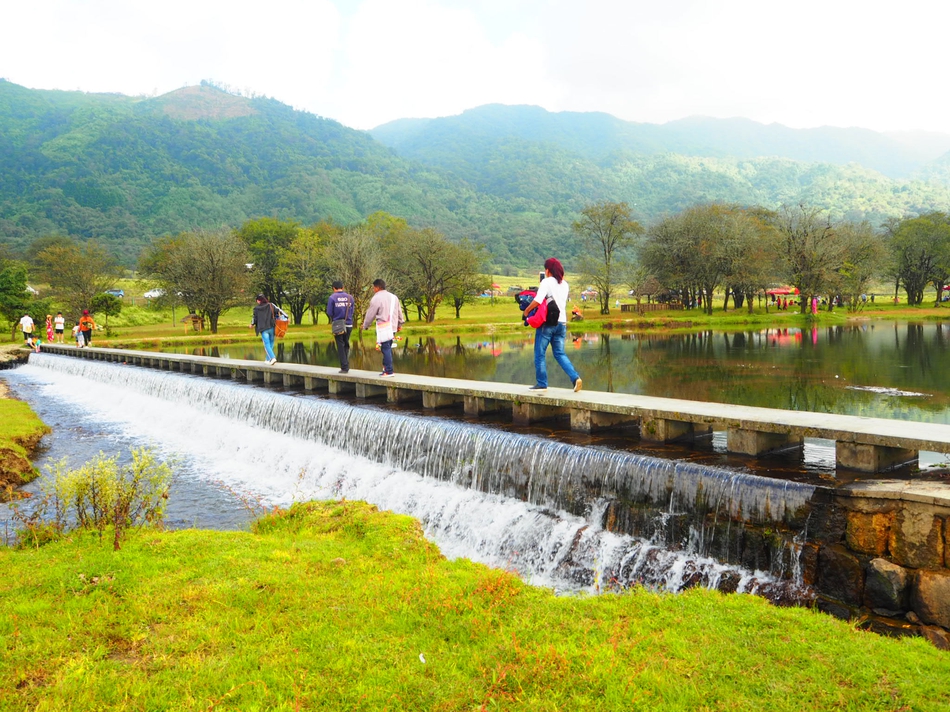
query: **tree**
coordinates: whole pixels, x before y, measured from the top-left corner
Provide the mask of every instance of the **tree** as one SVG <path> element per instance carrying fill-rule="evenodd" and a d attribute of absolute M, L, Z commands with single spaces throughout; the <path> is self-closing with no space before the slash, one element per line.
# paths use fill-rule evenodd
<path fill-rule="evenodd" d="M 21 262 L 5 259 L 0 259 L 0 313 L 11 325 L 11 337 L 15 337 L 19 319 L 28 312 L 37 322 L 39 315 L 33 313 L 32 296 L 27 290 L 27 265 Z"/>
<path fill-rule="evenodd" d="M 108 334 L 109 327 L 108 320 L 109 316 L 116 316 L 120 314 L 122 309 L 122 300 L 118 297 L 114 295 L 106 293 L 95 295 L 90 304 L 90 311 L 94 313 L 101 313 L 105 315 L 105 325 Z"/>
<path fill-rule="evenodd" d="M 461 308 L 473 298 L 492 288 L 492 279 L 479 272 L 485 260 L 484 248 L 480 245 L 473 245 L 463 239 L 461 246 L 472 251 L 475 260 L 475 264 L 472 269 L 455 279 L 450 285 L 449 292 L 455 311 L 455 318 L 459 320 Z"/>
<path fill-rule="evenodd" d="M 850 222 L 840 224 L 837 229 L 845 250 L 846 258 L 839 272 L 839 292 L 846 299 L 848 311 L 855 312 L 864 307 L 864 301 L 860 298 L 865 295 L 872 280 L 879 275 L 886 257 L 886 246 L 867 221 L 858 223 Z"/>
<path fill-rule="evenodd" d="M 48 281 L 54 297 L 63 303 L 67 310 L 77 315 L 84 309 L 89 308 L 93 298 L 111 288 L 121 273 L 118 263 L 114 256 L 100 244 L 93 239 L 83 243 L 57 241 L 37 254 L 36 259 Z"/>
<path fill-rule="evenodd" d="M 845 263 L 845 251 L 843 242 L 838 238 L 835 230 L 827 216 L 819 209 L 799 205 L 793 208 L 784 206 L 776 217 L 774 225 L 777 231 L 780 254 L 780 269 L 787 282 L 799 289 L 801 311 L 805 313 L 806 301 L 813 296 L 826 293 Z"/>
<path fill-rule="evenodd" d="M 149 250 L 140 262 L 140 268 L 160 283 L 167 293 L 177 294 L 184 303 L 202 317 L 209 320 L 211 333 L 217 333 L 219 316 L 228 309 L 251 300 L 246 290 L 250 283 L 247 267 L 248 256 L 243 243 L 233 232 L 223 230 L 212 232 L 183 233 L 175 237 L 161 239 Z"/>
<path fill-rule="evenodd" d="M 318 302 L 327 296 L 329 289 L 326 260 L 325 241 L 328 233 L 316 227 L 311 229 L 299 228 L 296 236 L 287 249 L 281 251 L 279 264 L 274 273 L 276 281 L 282 285 L 282 290 L 290 312 L 295 324 L 301 324 L 305 310 L 309 307 L 315 324 Z"/>
<path fill-rule="evenodd" d="M 331 281 L 338 280 L 342 281 L 346 290 L 354 297 L 354 325 L 360 323 L 372 296 L 371 283 L 379 277 L 382 269 L 381 246 L 377 237 L 372 231 L 361 225 L 328 236 L 324 249 L 328 275 Z"/>
<path fill-rule="evenodd" d="M 297 236 L 299 227 L 297 222 L 280 220 L 276 218 L 264 217 L 245 222 L 237 231 L 237 235 L 244 244 L 249 262 L 253 264 L 251 275 L 253 286 L 257 291 L 266 295 L 269 300 L 282 307 L 284 296 L 284 286 L 281 280 L 280 264 L 282 256 Z"/>
<path fill-rule="evenodd" d="M 905 290 L 910 305 L 920 305 L 923 300 L 923 292 L 928 282 L 932 282 L 937 290 L 938 305 L 942 289 L 948 282 L 950 263 L 950 218 L 944 213 L 935 212 L 915 218 L 910 218 L 890 223 L 887 228 L 889 244 L 892 256 L 891 274 L 895 278 L 897 285 Z"/>
<path fill-rule="evenodd" d="M 632 246 L 636 236 L 642 234 L 643 229 L 639 223 L 632 219 L 629 206 L 625 202 L 617 203 L 603 201 L 584 208 L 579 219 L 571 227 L 582 243 L 581 270 L 585 280 L 596 286 L 602 314 L 609 314 L 609 307 L 613 290 L 618 278 L 615 272 L 616 261 L 623 256 L 624 249 Z"/>

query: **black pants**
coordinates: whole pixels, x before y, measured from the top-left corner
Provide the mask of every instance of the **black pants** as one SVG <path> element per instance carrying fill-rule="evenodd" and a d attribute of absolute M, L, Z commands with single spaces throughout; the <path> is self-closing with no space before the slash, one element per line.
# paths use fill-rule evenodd
<path fill-rule="evenodd" d="M 334 335 L 341 368 L 344 371 L 348 371 L 349 367 L 350 335 L 351 337 L 352 327 L 347 327 L 345 334 Z"/>

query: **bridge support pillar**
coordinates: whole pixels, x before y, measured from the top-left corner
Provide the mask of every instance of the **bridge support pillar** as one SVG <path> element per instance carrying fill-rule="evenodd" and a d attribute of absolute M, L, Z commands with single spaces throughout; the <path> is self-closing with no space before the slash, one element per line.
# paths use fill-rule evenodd
<path fill-rule="evenodd" d="M 259 382 L 263 380 L 263 374 L 261 371 L 257 371 L 249 369 L 245 371 L 246 379 L 249 382 Z"/>
<path fill-rule="evenodd" d="M 427 409 L 435 409 L 454 406 L 463 401 L 463 396 L 451 393 L 433 392 L 425 391 L 422 393 L 423 407 Z"/>
<path fill-rule="evenodd" d="M 387 395 L 387 386 L 361 383 L 356 383 L 355 388 L 356 396 L 359 398 L 369 398 Z"/>
<path fill-rule="evenodd" d="M 409 388 L 405 388 L 387 387 L 387 401 L 391 403 L 402 403 L 419 400 L 422 396 L 422 392 Z"/>
<path fill-rule="evenodd" d="M 326 390 L 328 387 L 328 383 L 327 379 L 318 378 L 310 376 L 305 376 L 303 379 L 303 385 L 305 390 Z"/>
<path fill-rule="evenodd" d="M 223 378 L 230 378 L 233 369 L 230 367 L 226 367 L 218 366 L 216 369 L 216 373 L 218 377 Z"/>
<path fill-rule="evenodd" d="M 532 403 L 524 403 L 514 402 L 512 408 L 512 419 L 517 424 L 527 424 L 539 421 L 552 419 L 564 416 L 569 414 L 570 408 Z"/>
<path fill-rule="evenodd" d="M 508 409 L 512 405 L 508 402 L 497 399 L 472 396 L 464 396 L 464 411 L 466 415 L 476 416 Z"/>
<path fill-rule="evenodd" d="M 612 413 L 576 408 L 571 408 L 571 430 L 588 433 L 620 426 L 639 421 L 638 417 L 626 414 Z"/>
<path fill-rule="evenodd" d="M 689 441 L 702 436 L 711 434 L 712 430 L 711 425 L 651 417 L 642 417 L 640 425 L 640 436 L 642 440 L 658 442 Z"/>
<path fill-rule="evenodd" d="M 272 384 L 283 383 L 282 374 L 276 372 L 270 371 L 263 371 L 263 380 L 265 384 Z"/>
<path fill-rule="evenodd" d="M 355 384 L 347 381 L 329 380 L 328 385 L 328 392 L 333 395 L 338 395 L 346 393 L 351 393 L 355 391 Z"/>
<path fill-rule="evenodd" d="M 916 450 L 874 445 L 836 441 L 836 464 L 838 468 L 848 469 L 871 473 L 879 472 L 913 462 L 917 460 L 918 454 Z"/>
<path fill-rule="evenodd" d="M 727 450 L 732 453 L 754 456 L 759 456 L 775 452 L 794 449 L 802 450 L 803 444 L 803 437 L 781 433 L 766 432 L 743 429 L 729 429 L 727 433 Z"/>
<path fill-rule="evenodd" d="M 303 377 L 299 375 L 286 373 L 283 376 L 283 385 L 286 387 L 290 387 L 299 386 L 303 385 Z"/>

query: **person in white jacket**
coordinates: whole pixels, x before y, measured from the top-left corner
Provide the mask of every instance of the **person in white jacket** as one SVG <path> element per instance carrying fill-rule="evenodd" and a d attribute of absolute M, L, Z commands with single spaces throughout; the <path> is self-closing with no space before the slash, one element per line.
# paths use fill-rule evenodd
<path fill-rule="evenodd" d="M 533 301 L 525 310 L 526 315 L 547 299 L 549 303 L 548 309 L 551 309 L 550 302 L 556 304 L 559 311 L 556 325 L 542 325 L 536 329 L 534 357 L 535 356 L 536 384 L 528 390 L 545 392 L 548 386 L 546 362 L 546 352 L 549 344 L 556 361 L 571 380 L 575 392 L 580 391 L 583 384 L 581 379 L 567 355 L 564 348 L 567 331 L 567 304 L 569 293 L 569 285 L 564 279 L 564 270 L 559 260 L 553 257 L 544 261 L 545 277 L 541 282 Z"/>
<path fill-rule="evenodd" d="M 399 331 L 405 320 L 398 297 L 386 290 L 386 282 L 381 279 L 376 279 L 373 283 L 374 294 L 369 305 L 361 329 L 366 330 L 375 321 L 377 338 L 383 361 L 383 369 L 379 376 L 383 377 L 390 377 L 394 375 L 392 348 L 395 332 Z"/>

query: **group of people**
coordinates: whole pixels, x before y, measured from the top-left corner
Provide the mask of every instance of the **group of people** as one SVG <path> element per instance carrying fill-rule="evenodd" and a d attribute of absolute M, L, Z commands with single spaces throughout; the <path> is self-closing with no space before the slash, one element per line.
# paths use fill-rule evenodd
<path fill-rule="evenodd" d="M 84 310 L 80 318 L 72 330 L 77 347 L 81 348 L 91 344 L 93 330 L 97 328 L 94 320 L 88 310 Z M 65 319 L 62 312 L 57 312 L 55 317 L 49 314 L 46 315 L 45 328 L 48 345 L 57 342 L 63 345 L 65 338 Z M 37 332 L 36 323 L 29 314 L 24 314 L 19 323 L 24 339 L 25 345 L 38 352 L 42 341 L 42 334 Z"/>
<path fill-rule="evenodd" d="M 559 314 L 555 324 L 541 326 L 536 329 L 534 354 L 536 375 L 536 383 L 529 390 L 533 392 L 546 391 L 548 384 L 546 353 L 550 345 L 555 360 L 570 379 L 575 392 L 580 391 L 583 383 L 564 350 L 567 330 L 569 286 L 564 277 L 564 270 L 559 260 L 550 258 L 544 262 L 545 272 L 533 301 L 525 309 L 526 314 L 538 307 L 543 302 L 556 304 Z M 372 283 L 373 293 L 361 326 L 364 331 L 375 325 L 377 347 L 382 357 L 381 379 L 394 376 L 393 346 L 405 321 L 399 297 L 388 291 L 385 280 L 377 279 Z M 326 308 L 340 363 L 340 373 L 348 373 L 351 334 L 354 327 L 355 298 L 345 290 L 342 281 L 334 281 Z M 262 293 L 256 299 L 251 325 L 262 339 L 268 364 L 277 364 L 274 346 L 277 321 L 289 318 Z"/>

